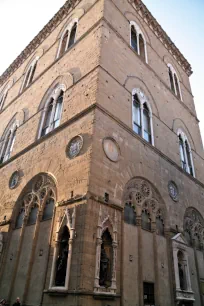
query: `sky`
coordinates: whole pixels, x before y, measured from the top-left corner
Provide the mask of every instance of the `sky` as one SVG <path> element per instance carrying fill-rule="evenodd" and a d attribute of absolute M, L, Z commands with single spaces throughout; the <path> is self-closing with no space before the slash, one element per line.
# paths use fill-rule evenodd
<path fill-rule="evenodd" d="M 197 115 L 200 122 L 201 133 L 204 141 L 204 101 L 202 101 L 202 86 L 204 86 L 204 79 L 203 75 L 204 67 L 204 62 L 202 58 L 204 54 L 204 0 L 142 0 L 157 20 L 186 58 L 192 66 L 194 72 L 190 79 L 196 107 Z M 0 76 L 13 61 L 53 16 L 65 2 L 65 0 L 0 0 L 0 35 L 1 39 L 0 56 Z"/>

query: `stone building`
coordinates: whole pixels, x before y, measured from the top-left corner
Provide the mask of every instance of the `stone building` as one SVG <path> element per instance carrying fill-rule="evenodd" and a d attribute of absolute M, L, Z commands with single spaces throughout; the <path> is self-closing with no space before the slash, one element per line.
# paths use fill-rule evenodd
<path fill-rule="evenodd" d="M 140 0 L 73 0 L 67 2 L 3 74 L 0 79 L 0 178 L 0 296 L 12 304 L 18 295 L 24 305 L 117 306 L 141 306 L 145 305 L 168 306 L 204 306 L 204 300 L 204 158 L 201 137 L 189 80 L 192 71 L 190 65 L 145 6 Z"/>

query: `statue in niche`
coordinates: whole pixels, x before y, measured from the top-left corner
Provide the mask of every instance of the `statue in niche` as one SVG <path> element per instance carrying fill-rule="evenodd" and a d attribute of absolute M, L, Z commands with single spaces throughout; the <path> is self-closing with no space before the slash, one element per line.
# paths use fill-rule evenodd
<path fill-rule="evenodd" d="M 59 253 L 56 264 L 56 270 L 55 285 L 58 286 L 63 287 L 65 286 L 66 274 L 68 257 L 69 247 L 68 243 L 69 241 L 69 232 L 67 226 L 65 226 L 63 230 L 59 244 Z"/>
<path fill-rule="evenodd" d="M 181 264 L 180 263 L 178 264 L 179 272 L 180 285 L 180 289 L 182 290 L 185 290 L 185 286 L 184 273 L 183 269 Z"/>
<path fill-rule="evenodd" d="M 101 247 L 101 251 L 100 268 L 100 276 L 99 285 L 102 286 L 108 287 L 110 282 L 108 273 L 109 269 L 109 259 L 106 253 L 106 251 L 104 247 L 104 244 L 102 243 Z"/>

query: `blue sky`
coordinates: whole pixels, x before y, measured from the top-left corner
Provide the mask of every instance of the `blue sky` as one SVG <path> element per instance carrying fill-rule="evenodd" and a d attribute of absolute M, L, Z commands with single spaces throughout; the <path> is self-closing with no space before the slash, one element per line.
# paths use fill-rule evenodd
<path fill-rule="evenodd" d="M 204 0 L 145 0 L 143 1 L 148 8 L 179 49 L 181 52 L 190 63 L 193 70 L 193 74 L 190 78 L 191 85 L 194 97 L 198 119 L 200 120 L 200 125 L 203 141 L 204 139 L 204 101 L 202 87 L 204 87 L 204 63 L 203 59 L 204 53 Z"/>
<path fill-rule="evenodd" d="M 204 51 L 204 0 L 145 0 L 143 1 L 176 45 L 191 64 L 194 72 L 190 79 L 195 100 L 197 115 L 201 122 L 200 124 L 203 140 L 204 138 L 204 105 L 202 87 L 204 84 L 204 63 L 203 59 Z M 65 0 L 0 0 L 0 18 L 1 40 L 0 75 L 7 68 L 26 46 L 59 9 L 64 4 Z"/>

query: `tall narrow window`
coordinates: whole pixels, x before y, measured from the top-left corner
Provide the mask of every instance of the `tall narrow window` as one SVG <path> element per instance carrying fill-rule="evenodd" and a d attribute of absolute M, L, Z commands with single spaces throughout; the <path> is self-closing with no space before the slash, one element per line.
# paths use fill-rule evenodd
<path fill-rule="evenodd" d="M 183 169 L 186 170 L 186 166 L 185 153 L 184 145 L 183 140 L 181 137 L 181 134 L 179 137 L 179 141 L 180 155 L 182 166 Z"/>
<path fill-rule="evenodd" d="M 146 103 L 144 103 L 143 110 L 143 115 L 144 131 L 144 139 L 149 142 L 151 143 L 151 134 L 150 121 L 149 110 Z"/>
<path fill-rule="evenodd" d="M 53 107 L 54 99 L 52 98 L 48 106 L 48 108 L 47 112 L 45 116 L 44 127 L 43 125 L 41 136 L 43 136 L 47 134 L 48 134 L 50 126 L 52 113 L 53 109 Z"/>
<path fill-rule="evenodd" d="M 141 135 L 141 109 L 140 102 L 138 98 L 138 96 L 136 93 L 133 97 L 133 129 L 137 134 Z"/>
<path fill-rule="evenodd" d="M 67 45 L 68 38 L 69 34 L 69 31 L 67 30 L 64 35 L 62 39 L 62 42 L 61 43 L 59 56 L 61 56 L 65 53 Z"/>
<path fill-rule="evenodd" d="M 2 109 L 6 99 L 7 98 L 8 90 L 7 90 L 1 94 L 0 97 L 0 111 Z"/>
<path fill-rule="evenodd" d="M 191 159 L 191 154 L 189 146 L 187 141 L 185 141 L 186 153 L 187 157 L 188 169 L 189 167 L 189 172 L 193 177 L 193 169 Z"/>
<path fill-rule="evenodd" d="M 75 22 L 71 30 L 70 36 L 69 39 L 68 48 L 70 48 L 75 42 L 76 33 L 77 27 L 77 23 Z"/>
<path fill-rule="evenodd" d="M 139 34 L 139 45 L 140 55 L 143 59 L 145 62 L 145 45 L 144 40 L 141 34 Z"/>
<path fill-rule="evenodd" d="M 36 58 L 30 66 L 26 73 L 23 83 L 23 85 L 21 91 L 22 91 L 26 88 L 32 83 L 36 69 L 37 65 L 37 60 Z"/>
<path fill-rule="evenodd" d="M 57 100 L 55 112 L 54 117 L 53 128 L 55 128 L 59 126 L 61 117 L 62 110 L 63 98 L 64 93 L 62 90 Z"/>
<path fill-rule="evenodd" d="M 157 234 L 163 236 L 164 234 L 164 224 L 162 218 L 159 216 L 157 216 L 156 219 L 156 230 Z"/>
<path fill-rule="evenodd" d="M 171 89 L 175 94 L 175 89 L 174 84 L 172 71 L 171 70 L 169 66 L 169 76 Z"/>
<path fill-rule="evenodd" d="M 13 131 L 9 131 L 9 132 L 5 140 L 4 139 L 3 148 L 1 155 L 0 161 L 1 163 L 6 161 L 10 158 L 14 145 L 16 137 L 16 127 Z"/>
<path fill-rule="evenodd" d="M 175 70 L 171 64 L 166 65 L 168 66 L 169 75 L 170 85 L 172 92 L 177 96 L 179 100 L 182 100 L 181 92 L 179 84 L 179 80 L 177 76 L 177 74 Z"/>
<path fill-rule="evenodd" d="M 103 233 L 102 238 L 101 252 L 100 263 L 100 272 L 99 285 L 107 288 L 111 286 L 112 274 L 112 270 L 113 254 L 112 239 L 110 234 L 108 230 L 107 230 Z"/>
<path fill-rule="evenodd" d="M 176 89 L 176 94 L 181 101 L 181 99 L 180 90 L 178 82 L 178 79 L 175 73 L 174 76 L 174 77 Z"/>
<path fill-rule="evenodd" d="M 145 37 L 142 32 L 138 25 L 133 21 L 131 21 L 130 24 L 130 44 L 133 50 L 147 63 L 147 57 L 146 46 L 146 42 Z"/>
<path fill-rule="evenodd" d="M 47 134 L 51 131 L 56 128 L 60 125 L 60 121 L 62 112 L 63 98 L 64 92 L 61 90 L 57 96 L 51 97 L 49 104 L 45 107 L 45 112 L 43 120 L 43 124 L 41 132 L 41 137 Z"/>
<path fill-rule="evenodd" d="M 69 249 L 69 242 L 70 234 L 67 226 L 64 226 L 62 232 L 60 236 L 59 243 L 59 251 L 57 260 L 56 265 L 55 285 L 55 286 L 60 287 L 64 287 L 65 285 L 67 269 L 67 264 Z"/>
<path fill-rule="evenodd" d="M 149 107 L 149 105 L 147 105 L 147 100 L 144 94 L 138 89 L 134 89 L 133 92 L 133 106 L 132 110 L 133 112 L 132 116 L 133 124 L 133 128 L 134 132 L 135 132 L 142 137 L 148 142 L 154 145 L 153 137 L 153 133 L 152 116 L 151 111 Z"/>
<path fill-rule="evenodd" d="M 190 146 L 186 136 L 185 135 L 182 131 L 180 131 L 178 132 L 179 144 L 180 156 L 182 168 L 187 172 L 193 176 L 195 176 L 194 170 L 193 163 L 192 155 Z"/>
<path fill-rule="evenodd" d="M 131 46 L 138 54 L 138 46 L 137 37 L 137 33 L 134 26 L 132 24 L 131 29 Z"/>

